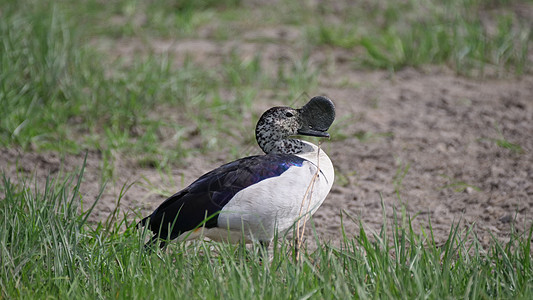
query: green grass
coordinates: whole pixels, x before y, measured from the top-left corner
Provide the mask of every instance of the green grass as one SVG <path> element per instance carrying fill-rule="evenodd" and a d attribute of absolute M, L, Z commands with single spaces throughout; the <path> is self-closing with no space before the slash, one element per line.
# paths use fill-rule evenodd
<path fill-rule="evenodd" d="M 531 71 L 531 62 L 526 58 L 531 42 L 531 33 L 526 21 L 508 7 L 515 4 L 533 5 L 530 1 L 454 1 L 444 4 L 428 1 L 384 1 L 358 6 L 343 4 L 338 7 L 325 5 L 297 4 L 291 1 L 283 1 L 275 5 L 264 4 L 254 7 L 235 1 L 160 1 L 152 3 L 129 0 L 116 0 L 103 5 L 98 1 L 7 1 L 2 7 L 0 22 L 0 69 L 0 147 L 16 145 L 23 149 L 48 150 L 64 153 L 79 153 L 87 148 L 102 152 L 104 176 L 112 178 L 117 154 L 137 161 L 140 165 L 164 168 L 181 163 L 188 156 L 222 148 L 238 157 L 240 149 L 254 143 L 240 138 L 253 130 L 253 122 L 260 112 L 254 109 L 253 103 L 265 94 L 290 104 L 305 94 L 312 95 L 317 91 L 319 75 L 335 71 L 309 59 L 310 55 L 326 46 L 353 50 L 353 66 L 397 70 L 407 66 L 420 66 L 430 64 L 447 64 L 461 74 L 482 75 L 490 68 L 498 73 L 523 74 Z M 169 40 L 177 43 L 184 38 L 205 38 L 198 33 L 208 28 L 207 38 L 217 41 L 231 40 L 236 34 L 279 25 L 293 27 L 304 33 L 293 43 L 301 54 L 295 59 L 276 63 L 273 71 L 262 64 L 263 52 L 250 59 L 242 59 L 238 48 L 215 66 L 152 51 L 150 47 L 126 56 L 115 53 L 117 38 L 148 45 L 155 40 Z M 199 150 L 182 142 L 196 139 Z M 256 43 L 269 43 L 273 41 L 250 38 Z M 113 47 L 98 47 L 107 41 L 112 43 Z"/>
<path fill-rule="evenodd" d="M 361 223 L 358 233 L 344 233 L 340 247 L 318 242 L 317 250 L 304 249 L 299 261 L 294 261 L 294 253 L 289 240 L 281 239 L 271 250 L 271 261 L 264 260 L 264 253 L 237 245 L 210 242 L 174 243 L 164 252 L 151 253 L 142 251 L 146 233 L 136 229 L 134 220 L 129 221 L 117 210 L 107 222 L 92 224 L 86 222 L 92 207 L 83 206 L 84 199 L 80 192 L 83 169 L 79 173 L 65 178 L 48 178 L 45 185 L 39 187 L 28 178 L 17 185 L 3 174 L 0 192 L 5 195 L 0 204 L 0 297 L 4 299 L 65 298 L 91 299 L 100 298 L 136 299 L 187 298 L 211 299 L 216 298 L 244 299 L 297 298 L 331 299 L 400 298 L 408 299 L 423 298 L 437 299 L 450 298 L 500 298 L 529 299 L 533 293 L 533 268 L 531 260 L 531 241 L 533 227 L 523 234 L 513 233 L 507 244 L 494 240 L 488 248 L 483 249 L 472 232 L 472 227 L 461 230 L 462 226 L 451 226 L 447 242 L 441 246 L 435 243 L 431 230 L 413 229 L 410 219 L 402 226 L 395 217 L 390 225 L 384 220 L 382 232 L 373 235 L 366 232 Z"/>
<path fill-rule="evenodd" d="M 353 54 L 353 68 L 400 70 L 408 66 L 445 65 L 462 74 L 471 76 L 531 74 L 531 61 L 527 59 L 532 37 L 529 23 L 511 8 L 516 4 L 533 5 L 530 1 L 494 1 L 454 0 L 443 4 L 437 1 L 369 1 L 359 6 L 314 4 L 291 1 L 252 5 L 239 1 L 147 1 L 125 0 L 47 1 L 27 0 L 2 2 L 0 10 L 0 147 L 17 147 L 25 151 L 54 151 L 60 153 L 83 153 L 87 148 L 102 153 L 102 182 L 114 177 L 116 157 L 130 159 L 141 167 L 158 168 L 163 175 L 190 156 L 221 149 L 236 158 L 254 143 L 252 133 L 260 111 L 254 104 L 265 95 L 281 103 L 296 103 L 318 91 L 320 75 L 334 75 L 335 70 L 310 58 L 318 50 L 341 49 Z M 521 234 L 513 232 L 507 244 L 494 240 L 489 248 L 483 248 L 472 233 L 460 231 L 461 226 L 451 226 L 448 242 L 437 246 L 430 230 L 413 229 L 406 213 L 375 236 L 362 230 L 344 235 L 340 247 L 318 242 L 317 250 L 304 250 L 301 261 L 295 262 L 290 241 L 281 240 L 274 248 L 271 262 L 263 261 L 261 254 L 238 246 L 207 242 L 171 245 L 168 251 L 151 255 L 141 251 L 146 236 L 134 227 L 134 222 L 117 211 L 105 222 L 87 223 L 90 211 L 80 190 L 81 176 L 49 178 L 45 186 L 35 186 L 33 178 L 3 178 L 0 187 L 0 298 L 199 298 L 360 298 L 532 298 L 531 231 Z M 246 32 L 275 26 L 294 28 L 302 34 L 289 44 L 296 58 L 276 62 L 273 70 L 263 64 L 264 53 L 259 52 L 252 58 L 243 59 L 238 47 L 215 65 L 153 51 L 148 46 L 133 54 L 120 55 L 120 41 L 148 45 L 157 40 L 207 39 L 224 43 Z M 364 142 L 387 137 L 390 133 L 359 132 L 354 137 Z M 522 148 L 502 138 L 489 140 L 504 149 L 520 153 Z M 395 180 L 395 190 L 400 190 L 408 165 L 400 165 Z M 247 42 L 271 44 L 272 38 L 251 38 Z M 333 130 L 339 139 L 351 138 L 339 127 Z M 449 186 L 461 188 L 466 184 L 459 182 Z M 340 124 L 351 121 L 349 117 L 339 119 Z M 99 47 L 109 41 L 112 47 Z"/>
<path fill-rule="evenodd" d="M 77 14 L 69 13 L 69 4 L 59 1 L 55 4 L 30 1 L 6 3 L 0 23 L 3 50 L 0 54 L 2 72 L 0 85 L 0 146 L 18 145 L 23 149 L 51 150 L 63 153 L 78 153 L 84 149 L 96 149 L 102 153 L 104 176 L 113 176 L 115 154 L 133 158 L 144 166 L 167 167 L 198 151 L 202 153 L 223 147 L 235 152 L 230 143 L 233 139 L 240 148 L 244 132 L 252 132 L 254 125 L 246 115 L 252 114 L 252 104 L 259 90 L 278 90 L 277 95 L 293 100 L 304 91 L 311 91 L 316 85 L 316 74 L 305 58 L 286 65 L 274 76 L 266 75 L 259 62 L 260 56 L 248 61 L 243 60 L 236 52 L 214 68 L 208 68 L 188 60 L 178 61 L 168 55 L 151 53 L 138 55 L 129 60 L 108 61 L 103 53 L 98 52 L 84 41 L 97 31 L 97 25 L 82 27 L 73 25 Z M 199 139 L 202 146 L 196 150 L 181 141 Z M 186 10 L 203 11 L 204 7 L 192 4 Z M 100 16 L 96 6 L 88 18 Z M 129 2 L 118 2 L 114 6 L 127 6 Z M 231 137 L 221 139 L 221 132 Z M 83 5 L 93 5 L 92 0 Z M 181 8 L 177 8 L 176 13 L 181 13 Z"/>
<path fill-rule="evenodd" d="M 503 149 L 506 149 L 515 154 L 523 154 L 524 150 L 522 146 L 518 144 L 512 142 L 506 139 L 503 134 L 498 124 L 495 124 L 495 129 L 497 130 L 499 138 L 479 138 L 478 140 L 479 142 L 483 142 L 487 141 L 493 143 L 499 147 Z"/>
<path fill-rule="evenodd" d="M 335 4 L 325 2 L 314 4 L 290 0 L 252 5 L 245 5 L 240 1 L 161 1 L 150 3 L 128 0 L 113 1 L 106 6 L 99 5 L 96 0 L 78 2 L 59 1 L 68 14 L 90 25 L 83 29 L 89 34 L 114 38 L 125 37 L 139 37 L 149 40 L 155 38 L 169 39 L 178 38 L 198 38 L 202 29 L 209 28 L 207 37 L 216 40 L 231 40 L 250 30 L 283 25 L 294 27 L 303 33 L 302 39 L 295 42 L 307 48 L 326 46 L 353 50 L 353 60 L 358 67 L 379 68 L 395 71 L 408 66 L 418 67 L 429 64 L 438 65 L 445 64 L 462 75 L 475 76 L 505 76 L 509 74 L 523 74 L 532 72 L 531 62 L 528 58 L 532 37 L 530 20 L 519 12 L 520 5 L 533 6 L 532 0 L 487 1 L 471 0 L 435 1 L 431 0 L 391 1 L 364 1 L 355 5 L 349 1 L 339 1 Z"/>
<path fill-rule="evenodd" d="M 419 0 L 415 1 L 377 1 L 373 4 L 369 3 L 364 6 L 348 6 L 343 10 L 333 10 L 320 6 L 314 12 L 320 15 L 320 20 L 336 18 L 338 22 L 312 22 L 307 28 L 308 39 L 312 44 L 333 46 L 349 49 L 364 49 L 364 54 L 353 58 L 361 65 L 373 68 L 383 68 L 395 71 L 407 66 L 416 67 L 429 64 L 439 65 L 444 64 L 454 69 L 460 74 L 472 76 L 505 76 L 505 74 L 521 74 L 531 72 L 531 62 L 528 58 L 533 37 L 530 21 L 512 9 L 514 4 L 533 5 L 532 1 L 492 1 L 462 0 L 444 1 Z"/>

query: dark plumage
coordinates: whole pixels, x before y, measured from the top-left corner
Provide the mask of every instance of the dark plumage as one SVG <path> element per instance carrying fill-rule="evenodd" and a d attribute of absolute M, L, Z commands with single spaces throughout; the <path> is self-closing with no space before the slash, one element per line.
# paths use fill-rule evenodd
<path fill-rule="evenodd" d="M 240 237 L 244 234 L 248 240 L 255 240 L 268 245 L 277 230 L 286 230 L 298 219 L 304 215 L 308 217 L 318 208 L 330 190 L 334 177 L 333 167 L 327 155 L 314 144 L 289 137 L 298 135 L 329 137 L 328 130 L 335 117 L 335 107 L 327 97 L 313 97 L 303 108 L 277 107 L 271 108 L 262 115 L 256 127 L 256 140 L 266 155 L 246 157 L 221 166 L 203 175 L 187 187 L 167 199 L 150 215 L 140 221 L 137 226 L 147 226 L 155 234 L 147 246 L 149 246 L 161 238 L 163 247 L 166 239 L 174 239 L 196 228 L 219 229 L 232 232 Z M 214 231 L 211 237 L 220 238 L 220 232 L 216 236 Z"/>
<path fill-rule="evenodd" d="M 144 226 L 149 222 L 149 227 L 152 232 L 160 232 L 159 237 L 174 239 L 183 233 L 194 229 L 200 225 L 210 228 L 217 226 L 217 218 L 211 217 L 220 211 L 235 194 L 241 190 L 262 180 L 280 175 L 292 166 L 302 167 L 303 159 L 297 156 L 288 154 L 271 154 L 260 156 L 251 156 L 228 163 L 203 175 L 186 188 L 168 198 L 150 215 L 140 221 L 137 226 Z"/>

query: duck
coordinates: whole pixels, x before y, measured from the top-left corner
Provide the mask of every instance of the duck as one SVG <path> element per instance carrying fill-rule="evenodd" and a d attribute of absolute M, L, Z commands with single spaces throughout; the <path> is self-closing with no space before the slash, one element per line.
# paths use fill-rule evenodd
<path fill-rule="evenodd" d="M 151 214 L 140 221 L 136 226 L 148 228 L 154 235 L 146 244 L 146 248 L 158 243 L 162 249 L 170 241 L 176 239 L 183 241 L 204 237 L 217 241 L 239 242 L 243 240 L 247 243 L 257 242 L 267 247 L 277 234 L 286 232 L 302 219 L 309 219 L 323 203 L 331 188 L 334 181 L 334 167 L 328 155 L 318 146 L 312 143 L 298 138 L 298 136 L 308 136 L 324 138 L 330 138 L 328 131 L 335 118 L 335 107 L 332 101 L 324 96 L 317 96 L 312 98 L 302 107 L 298 109 L 283 106 L 271 108 L 264 112 L 257 122 L 255 133 L 257 144 L 264 154 L 245 157 L 225 164 L 203 175 L 182 190 L 171 196 L 160 204 Z"/>

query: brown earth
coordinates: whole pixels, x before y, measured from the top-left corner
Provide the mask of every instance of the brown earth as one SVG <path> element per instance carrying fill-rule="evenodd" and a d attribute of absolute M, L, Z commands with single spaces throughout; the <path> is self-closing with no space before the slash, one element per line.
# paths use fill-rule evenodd
<path fill-rule="evenodd" d="M 414 231 L 427 230 L 430 222 L 437 242 L 444 243 L 453 224 L 461 222 L 460 228 L 465 229 L 474 224 L 474 232 L 484 245 L 490 244 L 491 235 L 502 241 L 507 241 L 513 228 L 520 233 L 529 230 L 533 221 L 533 75 L 525 75 L 520 78 L 494 79 L 471 79 L 458 76 L 444 67 L 429 67 L 421 69 L 405 69 L 393 74 L 385 71 L 363 71 L 353 68 L 346 59 L 350 54 L 330 49 L 317 49 L 311 53 L 309 64 L 320 73 L 316 94 L 328 95 L 336 104 L 338 116 L 332 127 L 332 139 L 322 144 L 336 167 L 336 181 L 329 196 L 314 217 L 314 223 L 321 240 L 337 242 L 341 236 L 341 212 L 344 216 L 344 227 L 349 237 L 358 234 L 360 220 L 369 232 L 378 232 L 384 220 L 383 210 L 390 225 L 394 209 L 401 220 L 403 213 L 412 218 Z M 100 50 L 119 57 L 128 57 L 137 52 L 171 53 L 180 62 L 185 55 L 192 55 L 197 62 L 214 65 L 235 50 L 244 60 L 261 51 L 264 70 L 275 70 L 276 66 L 298 58 L 302 50 L 291 42 L 298 39 L 298 32 L 290 28 L 270 28 L 244 34 L 241 41 L 215 42 L 206 39 L 175 41 L 155 41 L 148 43 L 135 40 L 105 41 L 97 39 L 93 42 Z M 181 169 L 173 171 L 173 177 L 180 182 L 172 182 L 153 169 L 141 168 L 117 155 L 115 179 L 108 184 L 91 217 L 92 221 L 105 220 L 115 208 L 121 188 L 132 183 L 119 205 L 133 222 L 152 210 L 165 198 L 152 191 L 158 186 L 179 190 L 205 172 L 222 163 L 226 155 L 214 153 L 205 157 L 190 157 Z M 61 157 L 54 153 L 23 153 L 16 149 L 0 149 L 0 169 L 15 180 L 18 171 L 25 176 L 34 172 L 38 182 L 42 185 L 46 175 L 75 170 L 81 166 L 83 155 Z M 81 191 L 86 208 L 97 196 L 101 187 L 101 156 L 93 150 L 88 155 L 88 162 Z M 263 110 L 269 106 L 294 103 L 294 99 L 277 99 L 264 95 L 264 99 L 257 99 L 256 110 Z M 279 43 L 254 43 L 261 38 L 277 39 Z"/>

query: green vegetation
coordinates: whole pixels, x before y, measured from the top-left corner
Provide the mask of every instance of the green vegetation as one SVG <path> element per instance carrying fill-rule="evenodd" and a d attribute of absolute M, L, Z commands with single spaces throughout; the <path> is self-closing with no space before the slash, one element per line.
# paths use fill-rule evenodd
<path fill-rule="evenodd" d="M 509 72 L 519 74 L 531 71 L 528 53 L 533 35 L 531 31 L 531 21 L 519 15 L 513 8 L 513 4 L 532 1 L 489 1 L 467 0 L 438 1 L 421 0 L 417 1 L 373 1 L 364 6 L 352 6 L 342 10 L 331 11 L 327 3 L 317 11 L 322 12 L 321 19 L 329 19 L 334 13 L 339 22 L 334 23 L 318 22 L 308 27 L 308 39 L 316 45 L 328 45 L 350 49 L 361 47 L 367 50 L 365 54 L 353 59 L 372 68 L 384 68 L 395 70 L 408 66 L 420 66 L 426 64 L 447 64 L 461 74 L 483 76 L 487 74 L 501 74 Z"/>
<path fill-rule="evenodd" d="M 4 299 L 67 298 L 90 299 L 103 298 L 134 299 L 191 298 L 209 299 L 218 298 L 245 299 L 299 298 L 336 299 L 359 298 L 429 298 L 433 299 L 456 298 L 500 298 L 529 299 L 533 292 L 533 273 L 531 249 L 532 226 L 526 236 L 513 234 L 506 244 L 494 240 L 489 248 L 483 249 L 469 229 L 463 231 L 453 225 L 445 245 L 436 245 L 431 230 L 415 234 L 409 218 L 404 226 L 395 218 L 392 224 L 383 223 L 383 230 L 377 235 L 367 234 L 361 223 L 359 233 L 345 233 L 340 247 L 319 243 L 316 250 L 304 250 L 299 261 L 295 261 L 290 241 L 282 239 L 274 247 L 268 261 L 264 259 L 264 253 L 238 245 L 210 242 L 174 243 L 164 252 L 151 253 L 143 250 L 146 233 L 136 229 L 135 224 L 121 218 L 118 210 L 107 223 L 89 224 L 86 220 L 92 208 L 79 206 L 85 200 L 79 193 L 83 169 L 79 175 L 64 178 L 49 178 L 45 186 L 30 186 L 30 179 L 17 186 L 4 176 L 1 191 L 6 196 L 0 203 L 0 297 Z M 392 228 L 392 236 L 386 236 L 387 228 Z"/>
<path fill-rule="evenodd" d="M 105 176 L 112 176 L 116 153 L 126 155 L 143 165 L 165 168 L 198 151 L 203 152 L 222 147 L 233 153 L 239 152 L 219 136 L 221 131 L 240 148 L 247 145 L 240 139 L 253 129 L 253 118 L 260 112 L 253 109 L 253 100 L 267 93 L 278 99 L 299 100 L 302 94 L 312 94 L 317 88 L 319 75 L 329 69 L 310 61 L 309 56 L 315 47 L 329 46 L 353 50 L 353 65 L 396 70 L 405 66 L 418 66 L 426 64 L 446 64 L 464 74 L 483 75 L 488 68 L 499 73 L 520 74 L 531 71 L 531 63 L 527 57 L 532 37 L 530 24 L 511 9 L 517 1 L 449 1 L 445 3 L 430 1 L 378 1 L 355 6 L 347 3 L 339 6 L 322 4 L 314 5 L 283 1 L 275 5 L 264 4 L 260 10 L 235 0 L 221 1 L 166 1 L 148 2 L 129 0 L 119 0 L 102 3 L 98 1 L 7 1 L 1 8 L 0 31 L 2 46 L 0 53 L 0 146 L 18 145 L 24 149 L 51 150 L 63 153 L 79 153 L 84 149 L 96 149 L 102 153 Z M 297 60 L 275 62 L 269 67 L 263 61 L 263 54 L 259 51 L 254 58 L 243 59 L 238 49 L 215 65 L 156 51 L 148 45 L 166 39 L 176 44 L 176 39 L 195 38 L 224 41 L 248 30 L 259 29 L 278 24 L 296 27 L 302 34 L 289 44 L 296 49 L 307 48 Z M 127 40 L 139 50 L 122 54 L 118 40 Z M 181 141 L 194 139 L 202 146 L 199 150 Z M 252 39 L 254 43 L 271 43 L 269 39 Z M 227 120 L 237 120 L 238 126 Z M 533 5 L 529 0 L 523 5 Z"/>
<path fill-rule="evenodd" d="M 97 31 L 98 25 L 84 27 L 73 25 L 77 15 L 65 13 L 70 11 L 67 2 L 54 4 L 28 1 L 21 1 L 4 5 L 0 26 L 4 49 L 1 53 L 1 69 L 10 71 L 1 73 L 0 112 L 0 146 L 18 145 L 25 149 L 55 150 L 64 153 L 78 153 L 83 149 L 96 149 L 103 152 L 105 175 L 112 176 L 115 152 L 135 158 L 142 165 L 161 167 L 176 163 L 194 151 L 205 152 L 227 144 L 220 137 L 220 132 L 239 138 L 246 132 L 252 132 L 254 124 L 244 116 L 250 113 L 252 103 L 259 90 L 283 88 L 290 100 L 316 84 L 316 74 L 303 59 L 279 70 L 276 78 L 265 75 L 258 60 L 243 61 L 236 53 L 214 68 L 208 68 L 186 59 L 179 62 L 169 55 L 157 54 L 140 55 L 131 62 L 106 60 L 105 54 L 97 51 L 84 41 Z M 201 149 L 181 145 L 181 140 L 200 138 Z M 96 22 L 100 12 L 93 6 L 94 19 L 87 20 Z M 88 0 L 84 5 L 95 4 Z"/>
<path fill-rule="evenodd" d="M 502 132 L 498 125 L 499 124 L 495 124 L 495 128 L 498 132 L 499 138 L 481 138 L 477 140 L 480 141 L 488 141 L 497 145 L 498 147 L 509 150 L 513 153 L 518 154 L 524 153 L 524 149 L 519 144 L 513 143 L 509 141 L 504 137 Z"/>
<path fill-rule="evenodd" d="M 474 191 L 479 192 L 481 191 L 481 189 L 473 185 L 467 183 L 463 181 L 455 179 L 443 174 L 439 175 L 449 183 L 445 184 L 441 189 L 446 189 L 450 188 L 454 190 L 452 191 L 459 192 L 463 192 L 468 189 L 470 189 Z"/>
<path fill-rule="evenodd" d="M 102 153 L 103 181 L 113 177 L 116 156 L 125 157 L 142 166 L 168 170 L 189 156 L 221 148 L 237 157 L 252 143 L 254 123 L 262 109 L 254 107 L 254 101 L 262 96 L 294 103 L 316 92 L 320 76 L 329 71 L 327 63 L 311 60 L 313 51 L 323 48 L 340 49 L 352 55 L 347 63 L 356 68 L 398 70 L 406 66 L 446 65 L 460 74 L 470 76 L 518 76 L 531 73 L 531 21 L 517 13 L 513 5 L 533 5 L 530 0 L 362 1 L 362 5 L 325 3 L 316 5 L 294 1 L 277 1 L 273 4 L 249 4 L 239 0 L 161 1 L 115 0 L 111 1 L 9 0 L 0 3 L 0 147 L 79 154 L 88 149 Z M 388 237 L 385 230 L 375 236 L 363 231 L 344 235 L 340 246 L 319 243 L 317 250 L 305 250 L 300 261 L 294 262 L 291 243 L 282 239 L 274 248 L 271 261 L 265 261 L 260 253 L 237 246 L 206 242 L 171 245 L 165 253 L 149 254 L 142 251 L 145 235 L 117 211 L 107 222 L 91 223 L 87 221 L 92 208 L 83 205 L 80 176 L 49 178 L 45 186 L 31 186 L 32 178 L 3 178 L 0 190 L 0 291 L 0 299 L 65 298 L 273 298 L 403 298 L 532 298 L 531 242 L 533 227 L 526 236 L 513 234 L 506 244 L 494 240 L 489 248 L 482 248 L 475 237 L 454 226 L 445 245 L 436 245 L 430 230 L 417 235 L 409 222 L 382 225 L 395 233 Z M 300 32 L 285 43 L 297 56 L 274 61 L 261 51 L 244 59 L 237 46 L 231 55 L 197 61 L 192 57 L 175 57 L 172 52 L 158 51 L 150 45 L 164 40 L 173 43 L 188 39 L 209 39 L 217 47 L 247 31 L 273 27 L 282 25 Z M 355 137 L 364 142 L 389 136 L 390 132 L 359 132 Z M 489 140 L 512 152 L 523 152 L 521 146 L 503 139 Z M 394 182 L 397 192 L 409 167 L 401 164 Z M 253 43 L 271 43 L 268 37 L 242 38 Z M 452 182 L 449 187 L 460 189 L 471 187 L 462 182 Z M 351 138 L 338 127 L 334 136 L 340 139 Z M 133 50 L 121 49 L 121 42 L 132 44 Z M 348 117 L 338 122 L 351 122 Z"/>

